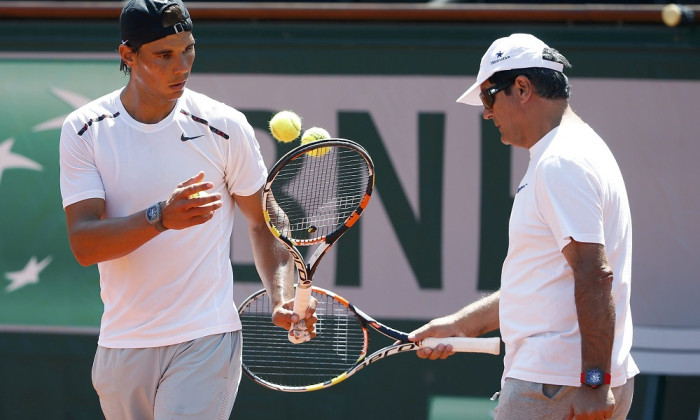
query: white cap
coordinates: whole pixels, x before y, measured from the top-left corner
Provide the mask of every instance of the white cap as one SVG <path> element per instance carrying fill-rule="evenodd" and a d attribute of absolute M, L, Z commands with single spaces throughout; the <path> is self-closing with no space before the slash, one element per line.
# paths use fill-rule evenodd
<path fill-rule="evenodd" d="M 507 70 L 526 68 L 549 68 L 563 73 L 564 64 L 543 59 L 544 49 L 549 47 L 543 42 L 531 34 L 513 34 L 508 37 L 500 38 L 493 42 L 482 58 L 476 82 L 463 94 L 456 101 L 469 105 L 482 106 L 480 98 L 480 85 L 490 78 L 494 73 Z"/>

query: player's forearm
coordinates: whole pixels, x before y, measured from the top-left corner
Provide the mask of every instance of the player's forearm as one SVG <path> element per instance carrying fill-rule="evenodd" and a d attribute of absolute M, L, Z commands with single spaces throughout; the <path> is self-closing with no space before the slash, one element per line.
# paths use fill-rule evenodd
<path fill-rule="evenodd" d="M 118 218 L 88 220 L 82 220 L 73 224 L 69 225 L 69 236 L 71 248 L 78 262 L 84 266 L 119 258 L 129 254 L 157 235 L 158 231 L 146 221 L 145 210 L 130 216 Z"/>
<path fill-rule="evenodd" d="M 609 270 L 596 270 L 592 272 L 575 274 L 575 297 L 582 344 L 582 371 L 592 368 L 599 368 L 610 373 L 612 347 L 614 339 L 615 309 L 611 288 L 613 275 Z"/>
<path fill-rule="evenodd" d="M 593 368 L 600 368 L 606 372 L 610 372 L 612 347 L 614 339 L 615 309 L 612 293 L 613 274 L 607 258 L 605 247 L 601 244 L 578 242 L 574 240 L 563 249 L 563 253 L 572 269 L 574 280 L 575 301 L 582 343 L 582 370 Z"/>
<path fill-rule="evenodd" d="M 495 330 L 499 328 L 499 313 L 500 291 L 496 291 L 490 295 L 483 297 L 483 298 L 468 305 L 455 314 L 457 324 L 459 328 L 466 336 L 475 337 L 482 335 Z"/>
<path fill-rule="evenodd" d="M 274 307 L 286 300 L 292 299 L 294 295 L 294 263 L 288 250 L 281 244 L 277 240 L 270 232 L 266 226 L 253 226 L 249 225 L 249 231 L 256 268 L 267 291 L 273 306 Z"/>

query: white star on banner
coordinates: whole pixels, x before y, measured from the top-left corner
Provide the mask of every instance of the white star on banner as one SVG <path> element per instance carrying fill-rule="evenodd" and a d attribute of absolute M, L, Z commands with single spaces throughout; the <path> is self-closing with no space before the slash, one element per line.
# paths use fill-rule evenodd
<path fill-rule="evenodd" d="M 73 109 L 77 109 L 91 101 L 91 99 L 81 95 L 57 88 L 51 88 L 51 92 L 60 99 L 71 106 Z M 68 114 L 48 120 L 33 127 L 33 131 L 36 132 L 54 129 L 60 129 L 62 126 L 64 121 Z"/>
<path fill-rule="evenodd" d="M 52 262 L 52 257 L 48 256 L 38 263 L 36 256 L 32 256 L 28 263 L 22 270 L 14 272 L 8 272 L 4 274 L 6 278 L 11 281 L 11 284 L 6 287 L 6 291 L 9 293 L 14 291 L 29 284 L 35 283 L 39 283 L 39 274 Z"/>
<path fill-rule="evenodd" d="M 14 138 L 9 138 L 0 144 L 0 181 L 2 178 L 2 174 L 5 169 L 18 168 L 30 169 L 40 171 L 43 169 L 42 165 L 28 158 L 18 154 L 12 153 L 11 149 L 14 144 Z"/>

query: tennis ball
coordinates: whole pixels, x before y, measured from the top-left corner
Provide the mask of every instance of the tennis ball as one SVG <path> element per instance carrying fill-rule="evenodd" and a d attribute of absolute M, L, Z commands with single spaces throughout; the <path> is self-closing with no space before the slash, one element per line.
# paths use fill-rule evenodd
<path fill-rule="evenodd" d="M 269 123 L 269 129 L 274 138 L 281 142 L 286 143 L 291 142 L 297 138 L 298 138 L 301 130 L 301 119 L 295 112 L 286 110 L 279 112 L 273 116 Z"/>
<path fill-rule="evenodd" d="M 677 26 L 681 20 L 682 12 L 679 6 L 675 4 L 669 4 L 664 6 L 662 10 L 662 19 L 667 26 L 672 27 Z"/>
<path fill-rule="evenodd" d="M 304 132 L 301 141 L 301 145 L 324 139 L 328 139 L 331 137 L 327 130 L 319 127 L 312 127 Z M 319 157 L 324 155 L 330 151 L 330 147 L 322 147 L 324 148 L 315 149 L 308 152 L 308 154 L 315 157 Z"/>
<path fill-rule="evenodd" d="M 662 14 L 661 12 L 662 19 L 665 24 L 670 27 L 674 27 L 689 23 L 694 21 L 694 12 L 690 9 L 688 7 L 676 4 L 668 4 L 662 8 Z"/>

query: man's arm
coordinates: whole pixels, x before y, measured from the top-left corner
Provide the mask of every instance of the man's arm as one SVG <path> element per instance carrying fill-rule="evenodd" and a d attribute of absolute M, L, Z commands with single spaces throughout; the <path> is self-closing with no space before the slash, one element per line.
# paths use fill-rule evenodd
<path fill-rule="evenodd" d="M 146 220 L 146 209 L 125 217 L 105 218 L 105 199 L 93 198 L 74 203 L 65 208 L 68 235 L 71 248 L 78 262 L 85 266 L 122 257 L 132 252 L 156 236 L 160 233 Z M 168 199 L 162 204 L 162 224 L 169 229 L 182 229 L 206 222 L 212 218 L 215 210 L 221 207 L 220 195 L 208 195 L 197 198 L 189 198 L 192 194 L 212 188 L 212 183 L 202 182 L 205 173 L 201 172 L 193 177 L 179 184 Z"/>
<path fill-rule="evenodd" d="M 572 239 L 562 252 L 573 271 L 575 286 L 575 299 L 581 336 L 582 372 L 591 368 L 598 368 L 610 374 L 615 321 L 615 306 L 612 294 L 613 273 L 608 261 L 604 245 L 599 244 L 578 242 Z M 593 388 L 586 385 L 582 385 L 573 403 L 572 412 L 579 420 L 589 419 L 608 418 L 614 409 L 614 398 L 608 384 Z M 597 417 L 602 414 L 606 417 Z"/>
<path fill-rule="evenodd" d="M 146 221 L 145 210 L 127 217 L 104 219 L 105 203 L 103 199 L 94 198 L 81 201 L 66 207 L 65 211 L 70 245 L 76 259 L 81 265 L 86 266 L 124 256 L 136 249 L 160 233 Z"/>
<path fill-rule="evenodd" d="M 499 328 L 499 313 L 500 291 L 496 291 L 490 295 L 484 297 L 466 306 L 454 314 L 435 319 L 409 334 L 409 338 L 413 341 L 420 341 L 428 337 L 476 337 L 495 330 Z M 419 358 L 443 359 L 453 354 L 451 346 L 440 345 L 432 349 L 426 348 L 419 349 L 417 353 Z"/>
<path fill-rule="evenodd" d="M 298 316 L 291 310 L 294 296 L 294 281 L 295 271 L 293 259 L 289 251 L 273 235 L 269 230 L 262 209 L 262 197 L 263 193 L 262 188 L 258 192 L 249 196 L 234 195 L 234 200 L 247 220 L 255 264 L 256 268 L 267 291 L 273 311 L 272 320 L 274 324 L 286 329 L 290 328 L 292 323 L 298 322 Z M 314 321 L 315 302 L 314 300 L 307 311 L 306 321 L 314 337 L 313 326 Z"/>

